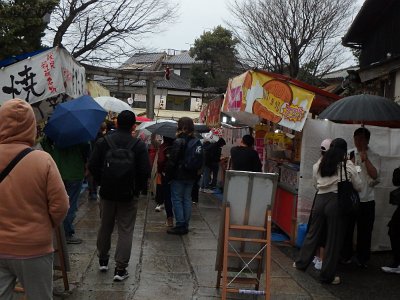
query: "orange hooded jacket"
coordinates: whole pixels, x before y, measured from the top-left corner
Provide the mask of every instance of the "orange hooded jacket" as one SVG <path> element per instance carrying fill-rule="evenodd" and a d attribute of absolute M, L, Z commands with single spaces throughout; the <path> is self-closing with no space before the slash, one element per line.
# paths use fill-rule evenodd
<path fill-rule="evenodd" d="M 23 158 L 0 184 L 0 256 L 22 257 L 41 256 L 54 251 L 52 241 L 53 231 L 63 220 L 69 208 L 68 196 L 56 165 L 50 155 L 43 151 L 35 150 Z M 32 107 L 25 100 L 13 99 L 4 103 L 0 108 L 0 171 L 2 171 L 15 156 L 25 148 L 33 146 L 36 138 L 36 121 Z"/>

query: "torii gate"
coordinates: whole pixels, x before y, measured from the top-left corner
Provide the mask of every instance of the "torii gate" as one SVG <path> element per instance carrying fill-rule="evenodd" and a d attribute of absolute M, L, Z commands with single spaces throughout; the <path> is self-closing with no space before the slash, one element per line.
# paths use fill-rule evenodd
<path fill-rule="evenodd" d="M 132 79 L 137 81 L 142 80 L 146 81 L 147 94 L 146 95 L 146 114 L 149 119 L 154 119 L 154 107 L 155 103 L 154 92 L 154 81 L 164 79 L 165 73 L 164 71 L 141 71 L 126 69 L 117 69 L 94 66 L 80 63 L 85 67 L 85 71 L 87 76 L 99 75 L 100 76 L 105 76 L 118 79 L 117 90 L 121 92 L 134 92 L 133 88 L 124 85 L 124 79 Z"/>

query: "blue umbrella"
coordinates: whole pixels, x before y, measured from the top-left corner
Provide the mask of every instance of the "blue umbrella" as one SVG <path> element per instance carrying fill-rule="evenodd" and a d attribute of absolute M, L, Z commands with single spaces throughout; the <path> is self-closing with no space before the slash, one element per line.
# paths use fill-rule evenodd
<path fill-rule="evenodd" d="M 94 140 L 102 123 L 104 120 L 107 113 L 91 96 L 82 96 L 73 100 L 63 103 L 58 104 L 44 129 L 44 133 L 59 147 L 62 148 Z"/>

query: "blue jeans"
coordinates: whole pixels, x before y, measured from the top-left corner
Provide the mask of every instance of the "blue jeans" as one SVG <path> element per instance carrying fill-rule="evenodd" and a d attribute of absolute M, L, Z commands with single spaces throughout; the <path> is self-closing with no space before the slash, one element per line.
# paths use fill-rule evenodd
<path fill-rule="evenodd" d="M 75 232 L 73 224 L 78 206 L 78 201 L 80 194 L 82 186 L 83 181 L 81 180 L 75 180 L 71 181 L 64 181 L 65 188 L 67 193 L 69 197 L 69 204 L 70 206 L 66 217 L 65 218 L 63 223 L 64 227 L 65 234 L 67 237 L 71 237 Z"/>
<path fill-rule="evenodd" d="M 191 195 L 192 189 L 194 182 L 193 180 L 173 180 L 171 183 L 171 199 L 173 207 L 174 214 L 176 222 L 176 227 L 183 227 L 188 229 L 192 208 L 192 202 Z"/>

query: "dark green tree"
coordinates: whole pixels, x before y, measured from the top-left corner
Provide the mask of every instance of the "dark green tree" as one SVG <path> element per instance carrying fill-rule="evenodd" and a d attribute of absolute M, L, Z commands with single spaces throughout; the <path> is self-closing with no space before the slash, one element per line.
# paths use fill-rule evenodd
<path fill-rule="evenodd" d="M 58 0 L 0 0 L 0 59 L 3 59 L 7 57 L 37 50 L 42 48 L 41 40 L 44 34 L 47 24 L 44 17 L 51 12 L 58 3 Z"/>
<path fill-rule="evenodd" d="M 195 40 L 194 45 L 190 50 L 190 55 L 198 61 L 202 61 L 202 64 L 197 64 L 192 67 L 191 74 L 191 84 L 193 87 L 214 88 L 215 92 L 220 93 L 225 91 L 229 78 L 234 76 L 242 72 L 242 70 L 238 68 L 239 62 L 238 64 L 237 52 L 235 48 L 239 41 L 233 37 L 231 32 L 221 26 L 218 26 L 211 31 L 204 32 L 199 38 Z"/>

